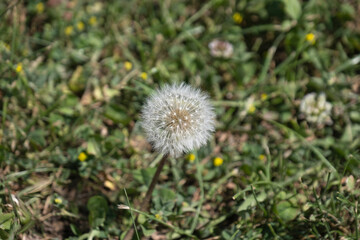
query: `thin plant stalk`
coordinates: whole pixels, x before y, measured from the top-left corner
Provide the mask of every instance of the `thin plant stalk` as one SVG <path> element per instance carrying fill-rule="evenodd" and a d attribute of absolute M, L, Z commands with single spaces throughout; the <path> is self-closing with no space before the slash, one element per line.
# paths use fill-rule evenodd
<path fill-rule="evenodd" d="M 130 210 L 131 220 L 132 218 L 133 223 L 133 227 L 134 227 L 137 238 L 138 239 L 140 239 L 138 233 L 137 228 L 136 230 L 136 225 L 132 211 Z M 127 203 L 129 207 L 131 209 L 130 201 L 129 201 L 127 193 L 125 188 L 124 187 L 124 191 L 127 201 Z"/>
<path fill-rule="evenodd" d="M 166 162 L 168 155 L 164 155 L 158 165 L 155 173 L 153 177 L 149 187 L 146 193 L 145 197 L 141 203 L 140 207 L 140 211 L 145 212 L 147 211 L 150 203 L 152 194 L 157 183 L 161 172 Z M 135 230 L 135 228 L 131 228 L 124 238 L 124 240 L 131 240 L 133 237 Z M 138 217 L 138 214 L 136 214 L 136 218 L 135 218 L 134 222 L 136 222 Z"/>

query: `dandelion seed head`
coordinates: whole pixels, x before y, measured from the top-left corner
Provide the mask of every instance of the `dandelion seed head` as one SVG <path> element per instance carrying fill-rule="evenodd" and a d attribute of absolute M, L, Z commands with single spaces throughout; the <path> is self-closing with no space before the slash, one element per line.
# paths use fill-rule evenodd
<path fill-rule="evenodd" d="M 224 41 L 217 39 L 215 39 L 211 41 L 208 46 L 210 50 L 210 54 L 215 57 L 229 58 L 233 55 L 234 49 L 232 44 L 226 41 Z"/>
<path fill-rule="evenodd" d="M 169 154 L 170 156 L 177 157 L 200 147 L 206 143 L 214 130 L 215 115 L 207 95 L 199 90 L 185 84 L 175 84 L 164 86 L 151 96 L 147 100 L 142 109 L 142 126 L 147 136 L 149 142 L 153 145 L 154 149 L 163 154 Z"/>
<path fill-rule="evenodd" d="M 305 95 L 300 104 L 300 112 L 304 115 L 306 119 L 309 123 L 322 124 L 330 124 L 332 123 L 331 116 L 330 118 L 332 108 L 332 104 L 326 101 L 326 97 L 324 93 L 322 93 L 318 95 L 315 93 L 310 93 L 306 95 Z"/>

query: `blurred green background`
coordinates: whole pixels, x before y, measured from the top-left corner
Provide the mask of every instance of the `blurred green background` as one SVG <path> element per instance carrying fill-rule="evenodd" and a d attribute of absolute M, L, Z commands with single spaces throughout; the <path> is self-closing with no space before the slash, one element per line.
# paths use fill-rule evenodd
<path fill-rule="evenodd" d="M 139 227 L 134 239 L 216 239 L 359 239 L 360 135 L 360 0 L 214 0 L 210 1 L 150 0 L 119 1 L 51 0 L 17 1 L 3 0 L 0 4 L 0 239 L 122 239 L 134 223 Z M 150 211 L 134 222 L 128 209 L 118 209 L 118 204 L 137 207 L 143 198 L 160 159 L 157 153 L 152 152 L 139 125 L 140 111 L 146 97 L 164 83 L 186 82 L 209 93 L 217 115 L 215 135 L 207 146 L 180 159 L 170 159 L 162 173 L 153 195 Z M 331 105 L 330 122 L 310 122 L 308 114 L 298 110 L 302 101 L 308 93 L 323 94 Z M 215 40 L 221 43 L 215 50 L 210 43 Z M 308 108 L 318 109 L 316 103 Z"/>

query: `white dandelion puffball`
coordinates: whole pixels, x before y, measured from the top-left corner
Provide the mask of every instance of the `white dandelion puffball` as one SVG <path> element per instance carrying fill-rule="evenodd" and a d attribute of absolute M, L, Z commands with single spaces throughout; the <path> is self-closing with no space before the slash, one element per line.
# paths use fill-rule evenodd
<path fill-rule="evenodd" d="M 233 46 L 232 44 L 226 41 L 224 41 L 217 39 L 215 39 L 211 41 L 208 46 L 210 50 L 211 55 L 215 57 L 217 57 L 230 58 L 233 54 L 234 51 Z"/>
<path fill-rule="evenodd" d="M 208 95 L 184 83 L 180 84 L 166 85 L 159 89 L 148 98 L 142 109 L 142 126 L 147 136 L 148 141 L 152 144 L 155 150 L 163 154 L 178 157 L 185 153 L 197 149 L 206 143 L 214 131 L 215 118 L 215 114 L 209 100 Z"/>
<path fill-rule="evenodd" d="M 306 120 L 310 123 L 323 124 L 331 124 L 332 122 L 330 115 L 331 115 L 332 104 L 326 101 L 326 97 L 324 93 L 322 93 L 317 96 L 316 93 L 310 93 L 306 95 L 305 95 L 300 104 L 300 112 L 305 115 Z"/>

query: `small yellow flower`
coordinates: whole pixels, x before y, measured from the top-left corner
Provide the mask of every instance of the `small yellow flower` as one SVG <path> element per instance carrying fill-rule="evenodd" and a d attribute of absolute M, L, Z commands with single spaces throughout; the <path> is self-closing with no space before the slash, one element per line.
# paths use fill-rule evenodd
<path fill-rule="evenodd" d="M 260 154 L 258 158 L 260 159 L 258 160 L 265 161 L 266 161 L 266 156 L 262 154 Z"/>
<path fill-rule="evenodd" d="M 140 75 L 140 77 L 144 80 L 146 80 L 148 76 L 146 72 L 142 72 Z"/>
<path fill-rule="evenodd" d="M 39 14 L 43 12 L 44 10 L 44 4 L 41 2 L 40 2 L 36 4 L 36 10 L 38 14 L 39 12 Z"/>
<path fill-rule="evenodd" d="M 18 63 L 16 66 L 15 71 L 18 73 L 22 73 L 23 71 L 23 67 L 22 63 Z"/>
<path fill-rule="evenodd" d="M 261 96 L 261 100 L 263 101 L 267 100 L 268 96 L 266 93 L 262 93 Z"/>
<path fill-rule="evenodd" d="M 6 43 L 3 43 L 4 46 L 7 51 L 10 51 L 10 45 Z"/>
<path fill-rule="evenodd" d="M 70 35 L 73 33 L 73 26 L 67 26 L 65 29 L 65 35 L 69 36 Z"/>
<path fill-rule="evenodd" d="M 257 108 L 253 105 L 255 104 L 251 104 L 249 107 L 248 112 L 250 113 L 254 113 L 256 109 Z"/>
<path fill-rule="evenodd" d="M 216 166 L 217 167 L 222 165 L 223 163 L 223 159 L 219 157 L 216 157 L 213 161 L 214 166 Z"/>
<path fill-rule="evenodd" d="M 88 156 L 87 157 L 86 153 L 82 152 L 78 155 L 78 160 L 82 162 L 86 160 Z"/>
<path fill-rule="evenodd" d="M 78 30 L 80 31 L 84 30 L 85 26 L 85 24 L 81 21 L 77 22 L 77 26 L 76 24 Z"/>
<path fill-rule="evenodd" d="M 155 214 L 155 218 L 159 220 L 162 220 L 162 216 L 159 214 Z"/>
<path fill-rule="evenodd" d="M 54 201 L 56 204 L 61 204 L 62 203 L 62 199 L 60 198 L 55 198 Z"/>
<path fill-rule="evenodd" d="M 316 38 L 315 34 L 311 33 L 306 34 L 306 38 L 305 36 L 307 42 L 308 42 L 313 45 L 314 45 L 316 41 Z"/>
<path fill-rule="evenodd" d="M 29 50 L 28 49 L 24 49 L 22 52 L 24 56 L 28 56 L 29 54 Z"/>
<path fill-rule="evenodd" d="M 128 71 L 130 71 L 132 68 L 132 63 L 128 61 L 127 60 L 124 64 L 125 69 Z"/>
<path fill-rule="evenodd" d="M 196 158 L 197 157 L 193 154 L 188 154 L 187 158 L 189 162 L 194 162 L 194 161 Z"/>
<path fill-rule="evenodd" d="M 233 21 L 237 24 L 241 24 L 243 20 L 243 16 L 238 12 L 234 13 L 232 17 L 233 17 Z"/>
<path fill-rule="evenodd" d="M 96 25 L 97 21 L 97 18 L 94 16 L 92 16 L 89 20 L 89 24 L 92 26 Z"/>

